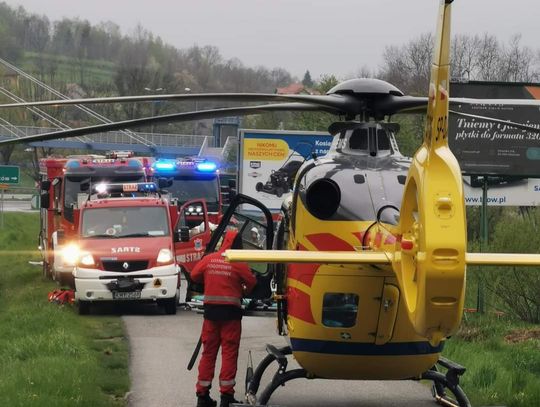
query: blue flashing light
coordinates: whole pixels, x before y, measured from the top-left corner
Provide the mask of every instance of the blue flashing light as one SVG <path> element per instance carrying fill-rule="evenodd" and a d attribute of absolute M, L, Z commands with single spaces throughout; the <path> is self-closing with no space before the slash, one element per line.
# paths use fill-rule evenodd
<path fill-rule="evenodd" d="M 197 170 L 201 172 L 213 172 L 217 170 L 217 165 L 213 162 L 202 162 L 197 164 Z"/>
<path fill-rule="evenodd" d="M 160 171 L 166 170 L 164 171 L 170 170 L 174 170 L 175 168 L 175 162 L 173 161 L 157 161 L 159 162 L 155 162 L 153 165 L 156 170 L 162 170 Z"/>

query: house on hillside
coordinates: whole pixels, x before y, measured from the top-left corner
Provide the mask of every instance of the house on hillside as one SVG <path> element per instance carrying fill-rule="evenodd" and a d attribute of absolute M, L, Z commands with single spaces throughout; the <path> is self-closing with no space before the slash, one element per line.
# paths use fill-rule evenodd
<path fill-rule="evenodd" d="M 0 86 L 10 89 L 17 89 L 19 82 L 19 74 L 15 71 L 8 67 L 2 65 L 0 68 Z"/>

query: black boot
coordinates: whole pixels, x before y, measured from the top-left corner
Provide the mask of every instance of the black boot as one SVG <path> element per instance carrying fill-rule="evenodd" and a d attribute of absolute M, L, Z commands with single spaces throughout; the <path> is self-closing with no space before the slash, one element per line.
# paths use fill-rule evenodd
<path fill-rule="evenodd" d="M 215 407 L 217 406 L 217 402 L 210 397 L 209 393 L 205 393 L 203 394 L 197 394 L 197 403 L 196 407 Z"/>
<path fill-rule="evenodd" d="M 233 395 L 225 393 L 222 393 L 221 396 L 220 407 L 228 407 L 232 404 L 235 403 L 239 403 L 239 401 L 235 400 Z"/>

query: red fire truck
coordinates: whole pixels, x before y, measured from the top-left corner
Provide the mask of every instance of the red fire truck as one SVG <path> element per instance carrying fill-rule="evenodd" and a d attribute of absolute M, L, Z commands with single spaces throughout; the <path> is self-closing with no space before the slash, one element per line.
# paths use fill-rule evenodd
<path fill-rule="evenodd" d="M 204 200 L 189 201 L 179 208 L 161 196 L 155 183 L 95 184 L 80 207 L 79 227 L 75 238 L 67 242 L 62 252 L 63 263 L 72 267 L 74 279 L 75 297 L 78 301 L 80 314 L 88 313 L 92 304 L 108 301 L 151 301 L 164 308 L 167 314 L 174 314 L 178 303 L 180 283 L 178 257 L 183 257 L 183 261 L 188 264 L 200 260 L 203 252 L 202 241 L 208 239 L 210 235 Z"/>
<path fill-rule="evenodd" d="M 63 262 L 61 254 L 62 247 L 66 241 L 74 239 L 79 230 L 79 215 L 81 202 L 85 200 L 88 194 L 84 190 L 94 185 L 106 182 L 142 182 L 146 180 L 146 174 L 141 160 L 123 155 L 112 157 L 92 155 L 84 155 L 65 158 L 45 158 L 40 160 L 41 192 L 41 201 L 39 246 L 42 252 L 44 275 L 56 279 L 62 285 L 73 285 L 72 267 Z"/>

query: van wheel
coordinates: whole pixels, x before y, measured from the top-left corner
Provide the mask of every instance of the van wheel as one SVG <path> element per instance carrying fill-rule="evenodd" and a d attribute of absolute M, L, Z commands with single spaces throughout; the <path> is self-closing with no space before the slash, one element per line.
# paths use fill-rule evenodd
<path fill-rule="evenodd" d="M 264 184 L 262 182 L 258 182 L 255 187 L 256 191 L 259 192 L 263 190 Z"/>
<path fill-rule="evenodd" d="M 163 300 L 162 301 L 160 305 L 162 306 L 164 310 L 167 315 L 175 315 L 177 312 L 178 297 L 176 295 L 175 297 Z"/>
<path fill-rule="evenodd" d="M 86 315 L 90 314 L 90 305 L 91 305 L 89 301 L 83 301 L 79 300 L 78 303 L 78 311 L 79 315 Z"/>

